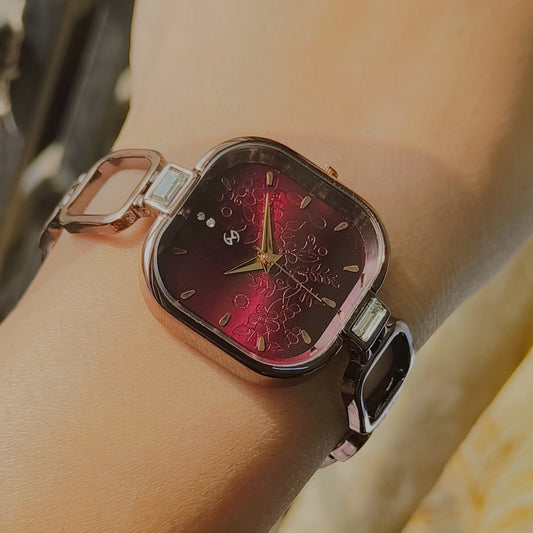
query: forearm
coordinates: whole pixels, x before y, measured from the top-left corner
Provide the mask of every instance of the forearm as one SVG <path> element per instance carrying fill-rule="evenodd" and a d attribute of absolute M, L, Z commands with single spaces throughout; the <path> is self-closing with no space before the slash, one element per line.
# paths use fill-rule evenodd
<path fill-rule="evenodd" d="M 176 524 L 176 531 L 237 531 L 261 530 L 283 508 L 342 434 L 343 415 L 337 388 L 343 370 L 338 360 L 335 368 L 315 376 L 300 386 L 270 389 L 246 383 L 169 334 L 149 312 L 141 295 L 139 245 L 123 248 L 84 237 L 62 236 L 40 273 L 38 283 L 0 329 L 3 367 L 0 385 L 0 404 L 3 410 L 1 447 L 3 488 L 0 503 L 2 531 L 38 531 L 83 531 L 169 531 L 169 524 Z M 321 390 L 320 398 L 312 397 L 315 390 Z"/>
<path fill-rule="evenodd" d="M 437 9 L 464 10 L 464 1 L 451 7 L 426 7 L 419 26 L 412 21 L 414 6 L 397 2 L 381 10 L 374 2 L 352 8 L 328 2 L 279 5 L 276 13 L 271 2 L 203 8 L 201 3 L 160 2 L 157 10 L 148 2 L 139 4 L 133 38 L 133 109 L 117 145 L 156 147 L 169 159 L 190 166 L 215 142 L 237 135 L 254 134 L 276 137 L 312 159 L 336 166 L 343 181 L 375 206 L 390 233 L 393 257 L 383 296 L 396 314 L 410 322 L 419 344 L 470 289 L 515 246 L 526 231 L 524 202 L 532 197 L 522 173 L 532 164 L 522 146 L 532 138 L 531 66 L 525 59 L 531 51 L 531 3 L 517 4 L 512 12 L 498 13 L 494 4 L 473 8 L 468 29 L 454 13 L 430 13 Z M 283 509 L 342 434 L 344 417 L 338 391 L 342 360 L 294 388 L 268 389 L 246 384 L 172 336 L 147 311 L 140 290 L 140 244 L 144 228 L 137 229 L 126 248 L 107 240 L 63 236 L 27 297 L 0 330 L 3 362 L 2 386 L 4 479 L 11 488 L 6 512 L 1 512 L 3 531 L 31 530 L 30 519 L 42 530 L 69 530 L 206 531 L 251 531 L 264 529 Z M 490 232 L 490 242 L 504 252 L 489 263 L 484 233 Z M 495 196 L 499 173 L 506 175 L 506 189 Z M 496 220 L 485 215 L 497 211 Z"/>
<path fill-rule="evenodd" d="M 210 145 L 228 138 L 252 133 L 282 140 L 311 159 L 337 168 L 341 180 L 371 203 L 383 219 L 391 239 L 392 264 L 384 290 L 395 313 L 409 321 L 419 345 L 466 295 L 478 287 L 509 255 L 532 227 L 533 180 L 529 178 L 533 164 L 533 67 L 532 62 L 533 8 L 532 3 L 468 2 L 425 3 L 409 1 L 380 6 L 374 2 L 254 3 L 253 9 L 235 1 L 206 9 L 201 4 L 165 2 L 165 9 L 153 10 L 148 2 L 138 4 L 133 34 L 133 98 L 130 116 L 117 145 L 155 146 L 173 159 L 192 165 Z"/>

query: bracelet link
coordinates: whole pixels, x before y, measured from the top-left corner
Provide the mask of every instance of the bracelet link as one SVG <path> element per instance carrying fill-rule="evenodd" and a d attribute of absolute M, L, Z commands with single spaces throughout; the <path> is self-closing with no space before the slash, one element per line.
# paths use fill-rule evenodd
<path fill-rule="evenodd" d="M 87 173 L 83 174 L 74 182 L 50 217 L 41 235 L 40 246 L 44 256 L 49 252 L 58 236 L 61 229 L 65 229 L 71 233 L 102 234 L 112 234 L 122 231 L 130 226 L 142 216 L 153 216 L 153 212 L 144 206 L 144 195 L 166 162 L 160 153 L 152 150 L 138 149 L 128 149 L 113 152 L 99 160 Z M 118 209 L 105 215 L 85 214 L 84 210 L 109 179 L 118 172 L 127 169 L 145 170 L 144 175 L 122 206 Z"/>
<path fill-rule="evenodd" d="M 347 407 L 348 423 L 348 430 L 341 441 L 325 460 L 322 467 L 337 461 L 345 461 L 358 451 L 368 439 L 373 431 L 382 421 L 404 384 L 413 362 L 414 354 L 410 332 L 406 324 L 391 317 L 387 311 L 384 315 L 382 309 L 386 309 L 382 303 L 376 304 L 377 298 L 371 294 L 366 304 L 346 332 L 346 342 L 351 353 L 350 360 L 343 378 L 341 391 Z M 360 328 L 354 327 L 363 323 L 369 324 L 371 334 Z M 375 325 L 376 321 L 382 324 L 379 328 Z M 359 337 L 356 332 L 362 332 Z"/>

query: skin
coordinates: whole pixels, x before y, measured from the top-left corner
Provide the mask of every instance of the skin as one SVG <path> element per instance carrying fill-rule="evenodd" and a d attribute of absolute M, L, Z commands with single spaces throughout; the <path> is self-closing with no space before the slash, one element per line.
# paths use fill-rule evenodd
<path fill-rule="evenodd" d="M 388 230 L 392 249 L 391 268 L 381 296 L 395 313 L 409 323 L 419 347 L 453 309 L 503 263 L 531 229 L 533 109 L 533 4 L 527 1 L 422 3 L 405 0 L 394 2 L 226 2 L 222 4 L 137 2 L 132 37 L 132 109 L 115 147 L 154 147 L 171 160 L 190 166 L 215 143 L 234 136 L 253 134 L 279 139 L 314 161 L 334 165 L 343 182 L 374 205 Z M 62 236 L 22 301 L 0 327 L 0 472 L 0 530 L 5 531 L 267 531 L 343 434 L 345 418 L 337 386 L 347 360 L 341 355 L 320 372 L 292 387 L 266 388 L 243 381 L 190 347 L 185 337 L 172 333 L 150 313 L 142 293 L 140 246 L 150 222 L 144 220 L 118 238 Z M 107 187 L 106 200 L 120 193 Z"/>

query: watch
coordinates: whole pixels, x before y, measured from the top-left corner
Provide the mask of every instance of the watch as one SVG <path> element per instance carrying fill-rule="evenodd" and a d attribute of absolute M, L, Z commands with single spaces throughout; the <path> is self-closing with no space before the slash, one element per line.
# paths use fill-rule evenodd
<path fill-rule="evenodd" d="M 339 388 L 347 410 L 347 427 L 345 436 L 326 458 L 324 465 L 351 457 L 367 440 L 396 398 L 412 365 L 414 353 L 408 326 L 394 317 L 376 294 L 385 279 L 389 258 L 389 245 L 384 227 L 368 203 L 336 180 L 337 174 L 332 167 L 320 167 L 277 141 L 256 137 L 242 137 L 215 146 L 192 170 L 166 161 L 158 151 L 141 149 L 117 150 L 99 160 L 87 173 L 81 175 L 59 203 L 43 231 L 40 244 L 45 256 L 63 228 L 71 233 L 110 234 L 120 232 L 142 217 L 154 219 L 143 246 L 143 270 L 149 297 L 164 320 L 196 332 L 185 336 L 189 342 L 244 379 L 266 384 L 291 384 L 320 368 L 341 350 L 348 350 L 349 362 Z M 137 169 L 142 177 L 121 209 L 105 215 L 86 213 L 88 205 L 105 182 L 124 169 Z"/>

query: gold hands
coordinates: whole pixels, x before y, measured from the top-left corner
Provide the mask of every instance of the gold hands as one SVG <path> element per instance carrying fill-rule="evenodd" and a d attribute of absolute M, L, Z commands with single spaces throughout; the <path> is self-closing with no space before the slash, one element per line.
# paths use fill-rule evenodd
<path fill-rule="evenodd" d="M 282 255 L 275 254 L 266 252 L 265 253 L 259 252 L 259 257 L 262 262 L 265 263 L 269 264 L 269 268 L 270 267 L 275 264 L 276 264 L 279 259 L 282 258 Z"/>
<path fill-rule="evenodd" d="M 276 254 L 266 253 L 262 253 L 260 249 L 258 249 L 259 255 L 260 258 L 271 266 L 275 265 L 276 266 L 299 286 L 308 293 L 315 299 L 321 303 L 326 305 L 332 308 L 336 308 L 336 302 L 328 298 L 322 298 L 316 294 L 307 287 L 301 282 L 288 270 L 278 262 L 283 256 Z"/>
<path fill-rule="evenodd" d="M 248 260 L 234 268 L 223 273 L 226 274 L 231 274 L 261 270 L 264 268 L 263 263 L 256 254 L 254 257 Z"/>
<path fill-rule="evenodd" d="M 234 268 L 225 272 L 225 274 L 231 274 L 254 271 L 263 269 L 267 274 L 274 263 L 282 257 L 273 253 L 273 246 L 272 225 L 270 201 L 269 193 L 267 193 L 265 199 L 262 234 L 261 243 L 261 247 L 257 249 L 258 253 L 257 255 Z"/>
<path fill-rule="evenodd" d="M 262 235 L 260 251 L 262 253 L 268 252 L 269 253 L 273 253 L 273 247 L 271 225 L 270 209 L 269 192 L 265 196 Z"/>
<path fill-rule="evenodd" d="M 301 288 L 319 302 L 332 308 L 336 308 L 336 302 L 326 297 L 321 298 L 302 283 L 288 270 L 278 262 L 283 256 L 274 253 L 273 244 L 273 233 L 271 212 L 270 197 L 269 193 L 266 193 L 265 198 L 261 244 L 259 248 L 255 248 L 257 252 L 255 256 L 234 268 L 225 272 L 225 274 L 231 274 L 249 272 L 255 271 L 263 269 L 268 274 L 271 268 L 275 265 Z"/>
<path fill-rule="evenodd" d="M 261 241 L 260 254 L 266 254 L 264 253 L 272 254 L 274 253 L 273 246 L 273 235 L 271 211 L 269 192 L 265 196 L 265 200 L 263 222 L 262 237 Z M 264 268 L 267 273 L 269 272 L 272 265 L 270 261 L 263 262 Z"/>
<path fill-rule="evenodd" d="M 277 263 L 275 263 L 277 267 L 289 277 L 298 285 L 304 290 L 308 293 L 314 298 L 321 303 L 323 303 L 322 299 L 308 288 L 296 278 L 295 277 L 291 272 L 286 269 L 281 265 Z"/>
<path fill-rule="evenodd" d="M 241 264 L 233 269 L 226 271 L 225 274 L 230 274 L 255 271 L 260 270 L 268 266 L 267 273 L 274 264 L 276 266 L 297 284 L 301 288 L 313 297 L 315 300 L 332 308 L 336 308 L 336 302 L 326 297 L 321 298 L 302 283 L 288 270 L 277 262 L 284 256 L 267 252 L 263 252 L 257 247 L 258 255 Z"/>
<path fill-rule="evenodd" d="M 236 273 L 249 272 L 264 269 L 267 265 L 269 271 L 272 265 L 276 263 L 282 256 L 277 254 L 274 254 L 266 252 L 262 253 L 260 249 L 256 248 L 258 250 L 258 254 L 246 261 L 242 263 L 236 267 L 225 272 L 225 274 L 232 274 Z"/>

